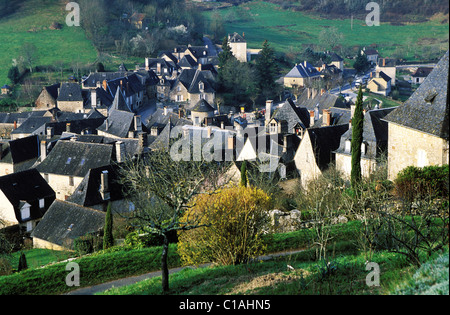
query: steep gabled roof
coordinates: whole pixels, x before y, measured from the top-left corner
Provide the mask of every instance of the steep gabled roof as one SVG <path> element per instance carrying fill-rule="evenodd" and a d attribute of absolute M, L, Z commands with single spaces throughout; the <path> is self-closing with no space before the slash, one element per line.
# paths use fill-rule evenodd
<path fill-rule="evenodd" d="M 73 246 L 73 240 L 87 235 L 88 234 L 99 232 L 104 226 L 105 220 L 105 213 L 100 211 L 95 210 L 71 203 L 58 200 L 55 200 L 43 217 L 41 221 L 36 227 L 31 236 L 51 243 L 70 248 Z"/>
<path fill-rule="evenodd" d="M 384 118 L 388 122 L 393 123 L 425 133 L 439 137 L 447 140 L 449 134 L 448 127 L 448 101 L 447 97 L 449 70 L 449 50 L 447 52 L 417 90 L 411 96 L 406 102 Z"/>
<path fill-rule="evenodd" d="M 68 176 L 84 177 L 90 169 L 108 165 L 111 163 L 113 150 L 113 146 L 108 144 L 86 143 L 75 141 L 58 141 L 53 149 L 48 155 L 36 168 L 40 173 L 53 174 Z"/>
<path fill-rule="evenodd" d="M 0 177 L 0 189 L 15 209 L 17 218 L 20 223 L 22 221 L 19 209 L 21 202 L 28 202 L 31 204 L 35 204 L 38 199 L 55 199 L 55 193 L 45 180 L 35 168 L 28 170 L 3 176 Z M 31 207 L 31 219 L 36 219 L 42 217 L 44 209 L 40 209 L 39 207 Z"/>
<path fill-rule="evenodd" d="M 320 76 L 320 72 L 308 62 L 306 60 L 305 62 L 298 64 L 291 69 L 285 76 L 285 77 L 302 78 L 308 78 Z"/>
<path fill-rule="evenodd" d="M 77 84 L 79 83 L 61 83 L 61 85 L 58 96 L 57 101 L 83 101 L 82 93 L 81 92 L 81 87 Z"/>
<path fill-rule="evenodd" d="M 111 109 L 108 114 L 108 116 L 101 126 L 96 129 L 115 136 L 122 138 L 128 138 L 128 133 L 131 129 L 133 122 L 134 117 L 134 113 L 126 111 Z"/>
<path fill-rule="evenodd" d="M 285 120 L 288 125 L 288 132 L 292 134 L 294 126 L 298 123 L 301 123 L 305 128 L 309 127 L 310 122 L 309 113 L 306 108 L 301 108 L 296 106 L 291 99 L 288 99 L 283 106 L 276 109 L 272 116 L 274 118 L 280 121 Z"/>
<path fill-rule="evenodd" d="M 132 112 L 128 106 L 122 94 L 120 89 L 118 88 L 116 91 L 115 97 L 109 110 L 116 110 Z"/>

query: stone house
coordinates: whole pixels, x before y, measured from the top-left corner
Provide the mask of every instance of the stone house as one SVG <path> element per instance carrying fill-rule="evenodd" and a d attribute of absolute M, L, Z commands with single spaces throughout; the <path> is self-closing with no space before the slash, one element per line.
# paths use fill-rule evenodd
<path fill-rule="evenodd" d="M 449 54 L 448 50 L 433 70 L 406 102 L 384 118 L 388 123 L 388 179 L 393 180 L 401 170 L 409 166 L 422 167 L 432 165 L 441 165 L 449 163 L 449 135 L 448 100 Z"/>
<path fill-rule="evenodd" d="M 59 200 L 55 200 L 45 214 L 40 223 L 31 234 L 34 248 L 42 248 L 56 250 L 74 250 L 74 240 L 87 235 L 101 236 L 105 222 L 105 212 L 85 207 L 72 203 Z"/>
<path fill-rule="evenodd" d="M 248 55 L 247 52 L 247 43 L 243 34 L 242 36 L 235 32 L 232 35 L 228 34 L 228 42 L 231 48 L 231 50 L 236 59 L 242 62 L 246 62 L 249 61 Z"/>
<path fill-rule="evenodd" d="M 6 142 L 0 142 L 0 176 L 2 176 L 26 170 L 32 167 L 34 163 L 38 160 L 40 156 L 39 145 L 39 138 L 36 134 L 31 136 Z"/>
<path fill-rule="evenodd" d="M 418 67 L 416 71 L 411 75 L 412 83 L 413 84 L 422 84 L 425 79 L 430 74 L 433 69 L 432 67 Z"/>
<path fill-rule="evenodd" d="M 284 86 L 288 88 L 297 87 L 304 87 L 310 83 L 314 80 L 319 80 L 321 77 L 320 72 L 313 66 L 309 62 L 305 61 L 304 62 L 296 65 L 283 77 Z"/>
<path fill-rule="evenodd" d="M 339 146 L 341 136 L 348 130 L 349 126 L 348 124 L 344 125 L 339 125 L 307 129 L 306 133 L 296 151 L 294 159 L 297 170 L 300 176 L 300 181 L 303 188 L 308 189 L 308 182 L 317 178 L 335 161 L 335 156 L 334 152 Z"/>
<path fill-rule="evenodd" d="M 90 143 L 78 142 L 75 137 L 73 140 L 67 141 L 59 140 L 47 156 L 41 155 L 42 160 L 36 167 L 43 177 L 56 192 L 56 198 L 60 200 L 64 200 L 71 196 L 74 191 L 84 178 L 90 169 L 103 166 L 108 165 L 115 159 L 114 152 L 114 146 L 109 144 Z M 46 142 L 42 142 L 43 150 L 45 150 Z"/>
<path fill-rule="evenodd" d="M 373 172 L 376 171 L 378 166 L 385 165 L 388 147 L 388 124 L 382 119 L 396 108 L 387 108 L 385 109 L 378 109 L 367 111 L 364 116 L 363 129 L 363 142 L 361 148 L 361 170 L 362 176 L 367 177 Z M 336 156 L 336 169 L 340 171 L 345 177 L 350 178 L 351 170 L 351 142 L 353 129 L 351 128 L 341 136 L 339 148 L 334 152 Z"/>
<path fill-rule="evenodd" d="M 377 76 L 379 76 L 378 74 L 382 72 L 384 72 L 387 76 L 391 78 L 391 84 L 392 86 L 396 86 L 396 60 L 394 59 L 383 58 L 379 58 L 376 66 L 376 70 Z"/>
<path fill-rule="evenodd" d="M 57 104 L 58 109 L 63 111 L 76 112 L 84 112 L 84 101 L 82 93 L 81 88 L 77 83 L 61 83 L 60 87 L 58 91 Z"/>
<path fill-rule="evenodd" d="M 205 100 L 210 104 L 214 104 L 215 100 L 215 77 L 212 71 L 208 70 L 202 70 L 202 65 L 199 65 L 198 69 L 184 69 L 173 84 L 169 94 L 170 101 L 186 103 L 187 104 L 186 108 L 193 107 L 201 100 Z"/>
<path fill-rule="evenodd" d="M 378 63 L 379 54 L 377 50 L 372 48 L 366 49 L 364 46 L 364 48 L 361 52 L 362 56 L 364 53 L 367 59 L 367 60 L 375 65 Z"/>
<path fill-rule="evenodd" d="M 52 85 L 43 87 L 41 92 L 35 102 L 36 108 L 36 110 L 47 110 L 53 108 L 57 106 L 58 91 L 59 93 L 60 83 Z"/>
<path fill-rule="evenodd" d="M 392 81 L 390 77 L 382 71 L 381 71 L 376 74 L 377 75 L 368 81 L 367 87 L 372 93 L 379 94 L 384 96 L 388 96 L 390 94 L 391 90 L 391 83 Z"/>
<path fill-rule="evenodd" d="M 7 226 L 12 225 L 19 225 L 24 233 L 32 231 L 55 199 L 55 193 L 53 190 L 42 177 L 36 169 L 28 170 L 0 177 L 0 220 L 6 223 Z"/>

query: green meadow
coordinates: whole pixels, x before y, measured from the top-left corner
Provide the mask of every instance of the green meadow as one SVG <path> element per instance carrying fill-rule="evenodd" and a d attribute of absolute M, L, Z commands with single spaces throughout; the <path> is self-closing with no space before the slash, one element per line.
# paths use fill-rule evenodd
<path fill-rule="evenodd" d="M 24 43 L 33 43 L 37 49 L 38 61 L 37 65 L 41 66 L 50 65 L 56 61 L 61 60 L 67 63 L 78 62 L 87 64 L 95 62 L 97 56 L 97 52 L 90 40 L 86 38 L 84 30 L 80 27 L 68 27 L 65 23 L 65 18 L 69 12 L 65 10 L 65 3 L 60 1 L 40 0 L 31 0 L 22 2 L 20 9 L 14 13 L 4 18 L 0 19 L 0 86 L 6 83 L 10 83 L 7 77 L 8 70 L 12 65 L 13 60 L 19 56 L 20 49 Z M 53 22 L 57 22 L 62 25 L 62 29 L 58 30 L 51 30 L 50 27 Z"/>
<path fill-rule="evenodd" d="M 204 11 L 204 15 L 209 22 L 216 11 L 223 17 L 225 32 L 230 33 L 237 32 L 245 35 L 249 48 L 260 48 L 266 38 L 278 52 L 297 51 L 304 51 L 305 45 L 318 44 L 319 33 L 323 30 L 335 26 L 344 37 L 343 46 L 351 47 L 358 46 L 367 47 L 371 45 L 376 46 L 381 55 L 388 57 L 401 47 L 404 52 L 404 59 L 413 60 L 415 55 L 426 46 L 432 46 L 444 52 L 448 49 L 449 23 L 442 23 L 443 18 L 437 17 L 428 22 L 420 23 L 406 23 L 399 25 L 392 25 L 388 23 L 383 23 L 379 26 L 368 27 L 364 21 L 354 19 L 352 28 L 351 18 L 345 19 L 327 19 L 300 12 L 285 10 L 278 5 L 262 1 L 253 1 L 236 6 L 215 11 Z"/>

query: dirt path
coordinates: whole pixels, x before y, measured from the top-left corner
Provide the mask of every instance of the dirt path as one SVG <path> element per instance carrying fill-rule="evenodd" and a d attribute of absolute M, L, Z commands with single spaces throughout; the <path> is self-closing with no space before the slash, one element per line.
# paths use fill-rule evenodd
<path fill-rule="evenodd" d="M 111 288 L 124 286 L 132 284 L 151 278 L 161 276 L 161 271 L 155 271 L 144 274 L 120 279 L 111 281 L 93 286 L 80 288 L 65 294 L 68 295 L 93 295 L 96 293 L 102 292 Z M 286 256 L 298 253 L 304 251 L 304 249 L 298 249 L 300 250 L 287 251 L 264 255 L 257 258 L 259 260 L 266 261 L 277 257 Z M 174 268 L 169 270 L 169 274 L 175 273 L 187 268 L 195 268 L 191 266 L 187 266 L 185 267 L 180 267 Z M 197 268 L 202 268 L 212 265 L 210 264 L 203 264 Z"/>

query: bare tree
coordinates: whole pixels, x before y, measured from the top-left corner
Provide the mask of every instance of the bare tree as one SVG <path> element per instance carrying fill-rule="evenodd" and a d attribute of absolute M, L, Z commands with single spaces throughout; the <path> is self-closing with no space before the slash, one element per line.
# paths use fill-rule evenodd
<path fill-rule="evenodd" d="M 33 68 L 38 61 L 38 56 L 37 49 L 35 45 L 31 43 L 24 43 L 21 48 L 20 51 L 20 58 L 23 62 L 24 67 L 27 67 L 31 73 L 33 72 Z"/>
<path fill-rule="evenodd" d="M 223 175 L 226 169 L 216 162 L 173 160 L 168 152 L 161 150 L 126 163 L 121 168 L 121 182 L 124 186 L 126 197 L 135 205 L 135 211 L 126 216 L 147 233 L 158 235 L 163 238 L 163 246 L 161 258 L 162 282 L 162 288 L 165 293 L 169 291 L 168 254 L 169 246 L 169 235 L 174 232 L 185 231 L 201 227 L 201 218 L 193 216 L 181 221 L 183 214 L 193 206 L 192 201 L 197 194 L 212 193 L 214 185 L 210 185 Z"/>

